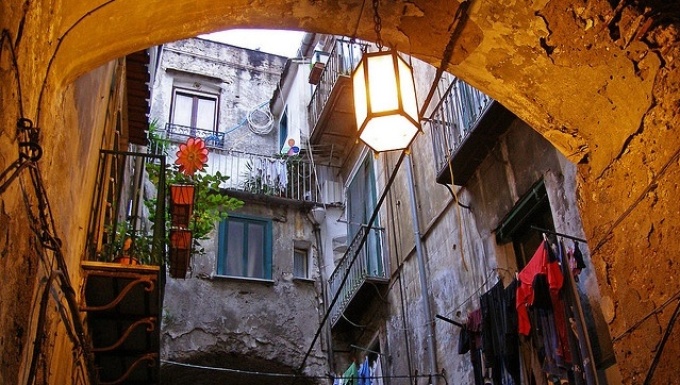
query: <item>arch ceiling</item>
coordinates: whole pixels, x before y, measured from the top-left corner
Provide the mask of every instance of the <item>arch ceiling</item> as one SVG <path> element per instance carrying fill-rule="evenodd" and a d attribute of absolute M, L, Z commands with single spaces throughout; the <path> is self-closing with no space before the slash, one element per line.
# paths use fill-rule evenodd
<path fill-rule="evenodd" d="M 641 307 L 628 312 L 623 305 L 644 299 L 659 304 L 680 287 L 672 277 L 680 273 L 680 241 L 674 219 L 680 211 L 677 187 L 680 183 L 680 137 L 676 131 L 680 125 L 680 40 L 678 36 L 680 13 L 676 3 L 659 0 L 604 1 L 564 0 L 468 0 L 467 19 L 455 41 L 452 58 L 444 68 L 495 98 L 545 136 L 573 162 L 579 163 L 581 211 L 595 261 L 612 335 L 616 335 L 644 314 Z M 27 116 L 37 117 L 39 127 L 58 112 L 63 88 L 79 76 L 111 60 L 146 47 L 203 33 L 232 28 L 290 29 L 375 39 L 370 1 L 356 0 L 143 0 L 20 1 L 10 0 L 0 3 L 0 25 L 7 30 L 17 50 L 19 65 L 27 76 L 21 80 Z M 438 66 L 455 27 L 454 16 L 461 3 L 449 0 L 381 0 L 382 36 L 385 44 Z M 630 356 L 641 345 L 625 340 L 615 347 L 627 381 L 648 368 L 655 340 L 647 340 L 645 354 Z M 17 115 L 10 105 L 0 103 L 0 112 Z M 15 82 L 11 74 L 0 71 L 0 79 Z"/>

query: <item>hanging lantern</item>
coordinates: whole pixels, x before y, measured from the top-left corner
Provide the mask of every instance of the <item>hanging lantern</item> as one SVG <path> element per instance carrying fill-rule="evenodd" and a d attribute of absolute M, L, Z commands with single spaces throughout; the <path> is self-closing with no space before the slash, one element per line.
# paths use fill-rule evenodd
<path fill-rule="evenodd" d="M 421 129 L 418 113 L 412 69 L 395 51 L 382 51 L 372 53 L 365 53 L 356 69 L 352 75 L 355 113 L 359 137 L 364 143 L 377 152 L 407 149 Z"/>

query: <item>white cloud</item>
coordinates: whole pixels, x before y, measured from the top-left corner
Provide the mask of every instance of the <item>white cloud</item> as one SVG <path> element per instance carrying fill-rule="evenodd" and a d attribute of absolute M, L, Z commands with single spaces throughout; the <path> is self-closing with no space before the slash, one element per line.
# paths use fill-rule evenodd
<path fill-rule="evenodd" d="M 235 29 L 198 36 L 201 38 L 221 42 L 235 46 L 257 50 L 268 53 L 289 57 L 295 57 L 300 45 L 301 40 L 305 33 L 298 31 L 272 30 L 244 29 Z"/>

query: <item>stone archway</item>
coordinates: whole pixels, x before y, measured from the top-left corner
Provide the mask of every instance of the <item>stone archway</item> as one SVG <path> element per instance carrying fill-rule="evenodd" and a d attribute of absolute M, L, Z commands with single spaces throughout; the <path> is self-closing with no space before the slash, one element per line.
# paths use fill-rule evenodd
<path fill-rule="evenodd" d="M 494 97 L 534 127 L 580 167 L 580 204 L 589 238 L 613 337 L 618 335 L 678 291 L 680 241 L 677 230 L 680 141 L 676 132 L 680 123 L 679 18 L 677 9 L 660 1 L 620 1 L 542 0 L 533 2 L 471 0 L 468 17 L 446 69 Z M 123 0 L 64 2 L 9 0 L 0 5 L 0 26 L 7 31 L 2 43 L 16 46 L 24 113 L 36 121 L 53 145 L 66 142 L 69 135 L 80 135 L 60 117 L 63 91 L 75 78 L 117 57 L 155 44 L 231 27 L 258 27 L 292 29 L 374 38 L 370 5 L 360 1 L 279 0 L 244 1 Z M 438 66 L 448 43 L 457 6 L 446 0 L 424 1 L 382 1 L 383 39 L 387 44 Z M 616 344 L 617 357 L 627 383 L 636 383 L 646 371 L 671 312 L 664 311 L 644 336 L 622 337 Z M 16 105 L 2 101 L 0 119 L 4 127 L 12 127 L 19 112 Z M 17 84 L 6 54 L 0 62 L 0 84 Z M 680 353 L 677 335 L 673 336 L 665 354 L 670 358 Z M 661 362 L 659 378 L 672 378 L 673 363 Z M 7 101 L 19 97 L 6 87 L 0 93 Z M 11 135 L 4 136 L 1 148 L 11 148 Z M 70 187 L 61 183 L 53 189 L 63 192 Z M 12 161 L 0 156 L 2 166 Z M 56 166 L 51 175 L 58 178 Z"/>

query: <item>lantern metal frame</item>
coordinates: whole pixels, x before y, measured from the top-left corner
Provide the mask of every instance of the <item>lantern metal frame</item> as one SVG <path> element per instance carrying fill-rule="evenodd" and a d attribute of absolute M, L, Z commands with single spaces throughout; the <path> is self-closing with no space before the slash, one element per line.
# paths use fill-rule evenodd
<path fill-rule="evenodd" d="M 365 92 L 360 99 L 358 94 L 353 95 L 356 124 L 359 138 L 375 152 L 380 152 L 407 149 L 422 130 L 420 122 L 415 90 L 415 82 L 413 76 L 413 67 L 400 57 L 396 50 L 389 50 L 369 53 L 364 53 L 360 62 L 352 73 L 353 92 Z M 379 87 L 369 79 L 371 71 L 371 64 L 375 65 L 375 57 L 390 56 L 391 70 L 394 75 L 390 80 L 391 86 L 396 92 L 397 102 L 395 108 L 375 111 L 372 98 L 373 87 Z M 405 123 L 413 126 L 412 135 L 399 146 L 384 148 L 373 142 L 381 139 L 377 135 L 372 138 L 365 138 L 366 129 L 372 121 L 376 123 L 374 119 L 378 119 L 391 116 L 403 118 Z M 405 105 L 404 98 L 405 92 L 412 92 L 411 105 Z M 362 108 L 356 104 L 364 101 L 366 102 L 365 114 Z M 391 134 L 387 128 L 383 128 L 385 136 Z M 405 82 L 411 89 L 406 90 L 402 88 Z M 357 81 L 362 81 L 363 87 L 357 87 Z M 402 76 L 408 76 L 411 78 L 404 81 Z"/>

